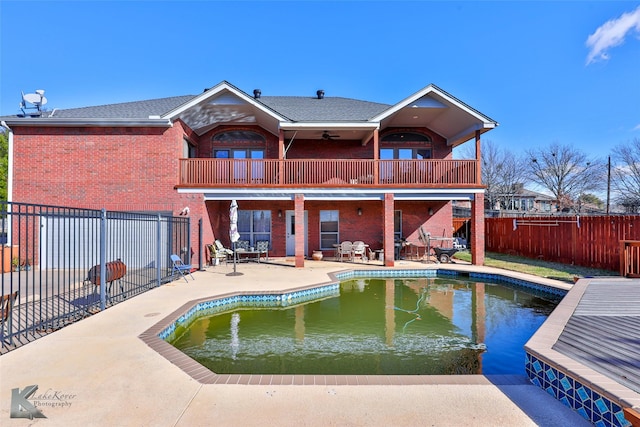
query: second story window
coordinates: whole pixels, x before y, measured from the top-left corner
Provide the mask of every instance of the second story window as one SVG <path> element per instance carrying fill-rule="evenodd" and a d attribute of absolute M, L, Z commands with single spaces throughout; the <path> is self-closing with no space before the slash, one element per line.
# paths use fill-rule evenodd
<path fill-rule="evenodd" d="M 428 136 L 416 133 L 406 132 L 401 132 L 397 133 L 393 133 L 383 136 L 381 140 L 380 157 L 381 160 L 394 160 L 398 159 L 405 160 L 419 160 L 432 158 L 431 144 L 431 140 Z"/>

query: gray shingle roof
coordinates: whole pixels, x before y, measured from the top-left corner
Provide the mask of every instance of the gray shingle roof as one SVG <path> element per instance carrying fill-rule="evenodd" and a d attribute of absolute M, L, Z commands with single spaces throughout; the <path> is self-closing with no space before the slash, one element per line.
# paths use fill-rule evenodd
<path fill-rule="evenodd" d="M 387 109 L 390 105 L 352 99 L 339 97 L 327 97 L 320 99 L 309 97 L 281 96 L 266 96 L 255 100 L 281 115 L 286 117 L 295 122 L 320 121 L 365 121 Z M 173 97 L 122 103 L 67 109 L 58 109 L 43 112 L 42 117 L 48 117 L 74 119 L 145 119 L 151 116 L 161 116 L 195 97 L 195 95 L 185 95 Z"/>
<path fill-rule="evenodd" d="M 279 96 L 264 96 L 257 100 L 275 111 L 293 121 L 299 122 L 328 121 L 365 121 L 389 108 L 390 105 L 339 97 L 326 97 L 322 99 L 307 97 Z"/>
<path fill-rule="evenodd" d="M 47 117 L 64 118 L 80 118 L 113 119 L 119 118 L 128 119 L 142 119 L 155 115 L 159 116 L 193 98 L 195 95 L 181 96 L 157 99 L 131 102 L 98 106 L 69 109 L 58 109 L 43 114 L 43 117 Z"/>

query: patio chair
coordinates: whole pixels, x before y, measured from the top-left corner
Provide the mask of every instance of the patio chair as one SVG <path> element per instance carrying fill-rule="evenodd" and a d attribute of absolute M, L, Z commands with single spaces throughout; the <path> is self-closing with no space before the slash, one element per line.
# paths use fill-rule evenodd
<path fill-rule="evenodd" d="M 343 241 L 337 249 L 337 251 L 338 261 L 342 262 L 344 256 L 346 256 L 349 261 L 351 260 L 352 254 L 353 243 L 350 241 Z"/>
<path fill-rule="evenodd" d="M 19 292 L 16 291 L 10 294 L 3 295 L 0 300 L 0 317 L 2 337 L 4 342 L 8 344 L 13 344 L 12 327 L 12 310 L 15 303 L 18 297 Z"/>
<path fill-rule="evenodd" d="M 221 242 L 217 241 L 220 245 L 220 249 L 217 244 L 211 244 L 207 246 L 209 253 L 209 265 L 214 266 L 219 264 L 223 259 L 227 263 L 228 256 L 233 252 L 223 247 Z"/>
<path fill-rule="evenodd" d="M 216 239 L 214 242 L 216 249 L 219 252 L 226 254 L 227 256 L 228 257 L 233 255 L 233 251 L 231 249 L 224 247 L 220 240 Z"/>
<path fill-rule="evenodd" d="M 171 274 L 172 280 L 176 273 L 180 273 L 187 283 L 188 281 L 186 275 L 187 272 L 191 276 L 193 280 L 195 280 L 191 274 L 192 265 L 188 264 L 184 264 L 181 258 L 177 254 L 172 254 L 170 257 L 173 264 L 172 272 Z"/>
<path fill-rule="evenodd" d="M 242 250 L 249 251 L 250 246 L 250 242 L 247 240 L 237 240 L 235 246 L 236 250 Z"/>
<path fill-rule="evenodd" d="M 368 260 L 366 253 L 367 245 L 362 241 L 354 241 L 353 244 L 351 254 L 351 259 L 352 261 L 356 259 L 356 258 L 360 258 L 361 261 L 364 262 Z"/>
<path fill-rule="evenodd" d="M 265 255 L 265 261 L 268 261 L 268 259 L 269 241 L 265 240 L 260 240 L 256 242 L 255 250 L 259 252 L 258 257 L 258 261 L 260 260 L 260 256 L 263 252 Z"/>

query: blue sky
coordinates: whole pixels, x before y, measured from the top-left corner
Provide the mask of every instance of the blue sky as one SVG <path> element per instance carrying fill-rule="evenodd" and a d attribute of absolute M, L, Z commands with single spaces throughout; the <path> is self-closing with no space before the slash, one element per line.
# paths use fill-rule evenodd
<path fill-rule="evenodd" d="M 485 138 L 514 152 L 557 143 L 573 145 L 592 156 L 606 157 L 614 146 L 640 137 L 640 1 L 446 1 L 252 2 L 186 1 L 0 1 L 0 116 L 19 113 L 20 93 L 45 89 L 48 109 L 79 107 L 200 93 L 204 89 L 226 80 L 248 93 L 259 87 L 264 95 L 312 95 L 322 87 L 328 96 L 339 96 L 393 104 L 433 83 L 500 123 L 498 128 L 486 134 Z"/>

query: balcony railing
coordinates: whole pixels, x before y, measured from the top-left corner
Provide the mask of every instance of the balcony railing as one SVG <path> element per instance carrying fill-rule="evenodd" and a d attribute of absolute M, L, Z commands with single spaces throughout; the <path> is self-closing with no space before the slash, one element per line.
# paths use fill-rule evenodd
<path fill-rule="evenodd" d="M 304 159 L 278 160 L 192 158 L 193 159 L 180 159 L 180 179 L 179 186 L 190 187 L 219 187 L 240 186 L 263 187 L 324 187 L 383 186 L 406 187 L 466 187 L 479 185 L 477 174 L 477 164 L 475 160 L 378 160 Z"/>

